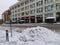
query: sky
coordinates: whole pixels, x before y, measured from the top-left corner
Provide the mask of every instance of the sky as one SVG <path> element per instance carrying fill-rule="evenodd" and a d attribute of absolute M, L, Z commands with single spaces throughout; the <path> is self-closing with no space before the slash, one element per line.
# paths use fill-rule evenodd
<path fill-rule="evenodd" d="M 2 14 L 5 10 L 10 9 L 8 8 L 17 2 L 19 1 L 17 0 L 0 0 L 0 19 L 2 19 Z"/>

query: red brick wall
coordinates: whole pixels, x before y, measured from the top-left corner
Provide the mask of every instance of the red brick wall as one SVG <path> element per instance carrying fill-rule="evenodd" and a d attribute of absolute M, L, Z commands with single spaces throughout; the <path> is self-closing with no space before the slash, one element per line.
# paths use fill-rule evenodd
<path fill-rule="evenodd" d="M 3 19 L 0 19 L 0 24 L 4 23 L 3 22 Z"/>
<path fill-rule="evenodd" d="M 3 14 L 3 22 L 8 21 L 9 21 L 10 17 L 11 16 L 9 16 L 7 11 L 6 10 Z"/>

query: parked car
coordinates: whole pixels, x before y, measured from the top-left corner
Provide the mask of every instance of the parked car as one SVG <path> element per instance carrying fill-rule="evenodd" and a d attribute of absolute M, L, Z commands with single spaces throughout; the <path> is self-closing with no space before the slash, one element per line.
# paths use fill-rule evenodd
<path fill-rule="evenodd" d="M 15 24 L 16 22 L 17 21 L 12 21 L 11 24 Z"/>
<path fill-rule="evenodd" d="M 10 24 L 10 21 L 5 21 L 5 24 Z"/>
<path fill-rule="evenodd" d="M 20 20 L 20 23 L 24 23 L 25 21 L 24 20 Z"/>

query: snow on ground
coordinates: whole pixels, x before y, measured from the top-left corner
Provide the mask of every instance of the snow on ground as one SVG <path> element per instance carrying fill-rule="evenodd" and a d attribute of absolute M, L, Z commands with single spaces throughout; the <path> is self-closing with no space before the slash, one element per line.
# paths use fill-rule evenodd
<path fill-rule="evenodd" d="M 60 22 L 56 23 L 53 24 L 60 24 Z"/>
<path fill-rule="evenodd" d="M 42 27 L 37 26 L 39 27 L 34 27 L 25 29 L 22 33 L 20 33 L 13 31 L 13 37 L 10 36 L 11 33 L 9 31 L 9 42 L 5 40 L 7 39 L 4 37 L 6 37 L 5 32 L 6 31 L 0 30 L 0 45 L 60 45 L 60 36 L 54 32 L 49 29 Z"/>

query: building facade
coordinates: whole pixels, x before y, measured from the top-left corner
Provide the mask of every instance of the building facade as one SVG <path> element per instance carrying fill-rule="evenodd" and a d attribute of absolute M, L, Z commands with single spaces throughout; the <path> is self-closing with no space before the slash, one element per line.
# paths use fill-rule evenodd
<path fill-rule="evenodd" d="M 7 10 L 3 12 L 2 17 L 3 23 L 5 23 L 5 22 L 10 20 L 10 17 L 8 13 L 8 10 Z"/>
<path fill-rule="evenodd" d="M 3 19 L 0 19 L 0 24 L 3 24 Z"/>
<path fill-rule="evenodd" d="M 19 2 L 15 4 L 10 7 L 11 15 L 11 19 L 12 21 L 16 21 L 18 24 L 18 21 L 23 20 L 24 20 L 25 23 L 39 23 L 52 22 L 60 22 L 60 0 L 19 0 Z"/>

